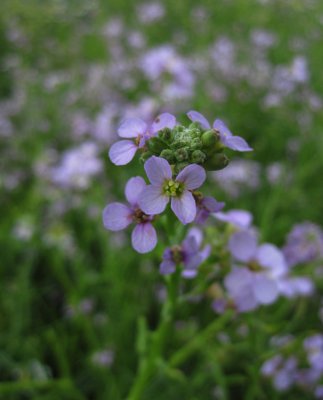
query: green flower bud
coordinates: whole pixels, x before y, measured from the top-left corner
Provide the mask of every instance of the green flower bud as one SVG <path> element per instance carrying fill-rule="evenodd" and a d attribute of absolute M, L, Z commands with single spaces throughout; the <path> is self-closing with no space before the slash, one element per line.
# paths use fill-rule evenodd
<path fill-rule="evenodd" d="M 217 134 L 215 130 L 209 130 L 205 132 L 202 135 L 201 139 L 204 147 L 208 147 L 210 148 L 215 146 L 219 139 L 219 135 Z"/>
<path fill-rule="evenodd" d="M 160 157 L 161 157 L 167 160 L 170 164 L 174 164 L 176 160 L 175 155 L 173 151 L 169 149 L 165 149 L 160 153 Z"/>
<path fill-rule="evenodd" d="M 174 170 L 175 173 L 177 174 L 183 169 L 190 164 L 187 162 L 182 162 L 177 164 L 176 163 Z"/>
<path fill-rule="evenodd" d="M 220 170 L 224 168 L 228 165 L 229 161 L 228 157 L 223 153 L 216 153 L 209 158 L 206 161 L 203 165 L 206 169 L 211 171 Z"/>
<path fill-rule="evenodd" d="M 172 137 L 172 131 L 171 129 L 166 127 L 167 128 L 165 128 L 159 132 L 158 136 L 163 140 L 167 142 L 171 141 Z"/>
<path fill-rule="evenodd" d="M 154 155 L 152 152 L 148 151 L 147 151 L 143 153 L 139 159 L 139 160 L 141 163 L 145 163 L 146 160 L 150 158 L 150 157 Z"/>
<path fill-rule="evenodd" d="M 191 159 L 194 164 L 195 163 L 200 164 L 204 163 L 204 162 L 206 158 L 206 154 L 204 153 L 200 150 L 196 150 L 192 152 Z"/>
<path fill-rule="evenodd" d="M 184 147 L 177 150 L 176 149 L 175 156 L 177 161 L 180 162 L 187 160 L 189 156 L 189 154 L 187 150 L 188 149 Z"/>
<path fill-rule="evenodd" d="M 200 123 L 198 122 L 193 122 L 189 125 L 188 129 L 191 130 L 196 130 L 194 129 L 200 130 L 201 128 Z"/>
<path fill-rule="evenodd" d="M 193 150 L 200 150 L 202 147 L 202 142 L 200 138 L 196 138 L 192 139 L 192 140 L 190 144 L 190 148 Z"/>
<path fill-rule="evenodd" d="M 148 150 L 155 154 L 160 154 L 161 151 L 166 147 L 162 140 L 157 137 L 153 137 L 149 139 L 147 143 Z"/>

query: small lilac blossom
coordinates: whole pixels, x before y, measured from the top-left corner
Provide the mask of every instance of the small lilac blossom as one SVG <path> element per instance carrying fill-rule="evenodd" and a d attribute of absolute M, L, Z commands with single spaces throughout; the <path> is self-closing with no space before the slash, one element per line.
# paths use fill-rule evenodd
<path fill-rule="evenodd" d="M 151 184 L 144 188 L 138 200 L 139 207 L 148 215 L 160 214 L 164 211 L 171 198 L 171 208 L 180 221 L 184 224 L 190 223 L 195 219 L 197 210 L 195 201 L 191 191 L 196 189 L 202 185 L 206 178 L 205 170 L 200 166 L 196 164 L 192 164 L 185 167 L 173 180 L 171 167 L 167 160 L 160 157 L 153 156 L 147 160 L 144 167 Z"/>
<path fill-rule="evenodd" d="M 287 276 L 278 282 L 279 291 L 282 296 L 289 298 L 293 298 L 301 296 L 311 296 L 314 291 L 314 285 L 312 280 L 307 277 L 289 277 Z"/>
<path fill-rule="evenodd" d="M 216 119 L 213 124 L 213 129 L 219 132 L 220 136 L 220 140 L 222 144 L 226 147 L 236 151 L 245 152 L 253 150 L 243 138 L 239 136 L 234 136 L 225 124 L 220 119 Z M 211 125 L 203 115 L 196 111 L 191 111 L 186 114 L 190 120 L 194 122 L 198 122 L 202 128 L 207 129 L 211 129 Z"/>
<path fill-rule="evenodd" d="M 129 206 L 118 202 L 112 203 L 106 206 L 103 212 L 103 222 L 106 229 L 113 231 L 117 231 L 122 230 L 132 223 L 136 224 L 131 237 L 133 248 L 140 253 L 147 253 L 154 249 L 157 243 L 157 235 L 155 229 L 152 224 L 153 215 L 148 215 L 143 212 L 138 205 L 138 197 L 146 186 L 144 179 L 138 176 L 130 179 L 126 184 L 125 195 L 129 203 Z"/>
<path fill-rule="evenodd" d="M 122 122 L 118 129 L 118 134 L 121 138 L 125 138 L 128 140 L 122 140 L 115 143 L 111 146 L 109 153 L 110 160 L 116 165 L 124 165 L 129 163 L 134 157 L 137 150 L 144 147 L 147 140 L 155 135 L 159 131 L 167 127 L 171 129 L 176 125 L 176 118 L 172 115 L 168 113 L 163 113 L 156 118 L 150 127 L 142 120 L 139 118 L 129 118 Z"/>
<path fill-rule="evenodd" d="M 225 205 L 225 203 L 223 202 L 218 202 L 215 198 L 208 196 L 204 196 L 198 192 L 194 192 L 193 195 L 196 201 L 197 211 L 196 217 L 195 219 L 195 223 L 200 224 L 204 224 L 211 213 L 217 213 L 221 211 Z"/>
<path fill-rule="evenodd" d="M 199 266 L 210 254 L 210 247 L 209 245 L 200 250 L 201 244 L 203 239 L 202 232 L 197 228 L 191 228 L 186 237 L 180 246 L 174 246 L 165 250 L 163 256 L 163 260 L 160 266 L 160 273 L 166 275 L 175 272 L 177 264 L 183 264 L 182 276 L 189 279 L 194 278 L 197 274 L 197 270 Z"/>
<path fill-rule="evenodd" d="M 255 309 L 258 305 L 271 304 L 277 299 L 279 292 L 279 286 L 278 282 L 286 275 L 287 267 L 285 260 L 281 251 L 274 245 L 267 243 L 258 246 L 255 234 L 247 230 L 243 230 L 235 233 L 231 236 L 228 246 L 231 254 L 236 261 L 243 263 L 244 267 L 234 267 L 232 271 L 226 276 L 225 282 L 225 286 L 240 311 L 247 311 Z"/>

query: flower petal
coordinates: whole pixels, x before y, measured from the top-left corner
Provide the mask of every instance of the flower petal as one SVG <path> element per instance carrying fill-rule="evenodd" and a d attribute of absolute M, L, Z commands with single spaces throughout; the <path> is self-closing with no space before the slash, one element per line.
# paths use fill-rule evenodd
<path fill-rule="evenodd" d="M 109 156 L 111 161 L 116 165 L 124 165 L 130 162 L 133 158 L 137 150 L 137 147 L 132 141 L 128 140 L 122 140 L 117 142 L 112 145 L 109 151 Z"/>
<path fill-rule="evenodd" d="M 160 265 L 160 273 L 164 275 L 167 275 L 172 273 L 175 272 L 176 268 L 176 264 L 172 261 L 170 260 L 163 260 L 161 264 Z"/>
<path fill-rule="evenodd" d="M 243 138 L 238 136 L 233 136 L 231 137 L 226 139 L 223 143 L 226 147 L 236 151 L 244 152 L 253 151 L 253 150 Z"/>
<path fill-rule="evenodd" d="M 169 198 L 161 193 L 161 188 L 152 185 L 148 185 L 142 191 L 139 196 L 138 200 L 138 204 L 141 210 L 148 215 L 152 215 L 159 214 L 163 212 L 169 200 Z"/>
<path fill-rule="evenodd" d="M 224 208 L 225 204 L 224 202 L 219 202 L 214 198 L 209 196 L 205 196 L 202 201 L 202 206 L 208 211 L 214 213 L 218 212 Z"/>
<path fill-rule="evenodd" d="M 210 129 L 211 127 L 209 123 L 205 117 L 200 113 L 196 111 L 192 110 L 193 111 L 189 111 L 187 114 L 188 117 L 191 121 L 200 123 L 201 127 L 205 129 Z"/>
<path fill-rule="evenodd" d="M 187 166 L 177 175 L 176 181 L 181 182 L 185 184 L 185 188 L 190 190 L 195 189 L 201 186 L 204 182 L 206 178 L 206 173 L 203 167 L 200 166 L 196 164 L 192 164 Z"/>
<path fill-rule="evenodd" d="M 252 221 L 252 214 L 249 212 L 244 210 L 240 210 L 236 209 L 238 210 L 231 210 L 226 213 L 222 212 L 219 212 L 214 215 L 217 219 L 226 222 L 230 223 L 240 228 L 247 228 L 251 225 Z"/>
<path fill-rule="evenodd" d="M 230 251 L 234 258 L 239 261 L 243 262 L 247 262 L 251 260 L 255 256 L 257 249 L 257 240 L 254 234 L 248 231 L 240 231 L 233 234 L 230 238 L 228 245 Z"/>
<path fill-rule="evenodd" d="M 168 128 L 173 129 L 176 124 L 176 117 L 169 113 L 162 113 L 164 114 L 160 114 L 153 122 L 151 127 L 151 131 L 153 134 L 167 127 Z"/>
<path fill-rule="evenodd" d="M 272 276 L 280 276 L 284 275 L 287 271 L 287 264 L 284 257 L 283 252 L 275 246 L 269 243 L 265 243 L 258 247 L 256 258 L 261 266 L 269 269 Z"/>
<path fill-rule="evenodd" d="M 156 231 L 152 224 L 148 222 L 144 223 L 139 223 L 133 230 L 131 239 L 133 248 L 138 252 L 143 254 L 152 251 L 155 247 L 157 243 L 157 236 Z"/>
<path fill-rule="evenodd" d="M 142 191 L 146 186 L 146 184 L 143 178 L 139 176 L 129 179 L 128 181 L 125 188 L 125 195 L 129 203 L 134 206 L 137 205 L 139 196 Z"/>
<path fill-rule="evenodd" d="M 219 132 L 220 133 L 221 141 L 226 139 L 232 137 L 233 135 L 229 129 L 223 121 L 219 119 L 216 119 L 213 124 L 213 128 Z"/>
<path fill-rule="evenodd" d="M 132 210 L 125 205 L 121 203 L 116 202 L 108 205 L 104 208 L 102 216 L 103 216 L 103 223 L 105 228 L 112 231 L 118 231 L 123 229 L 127 227 L 132 221 Z"/>
<path fill-rule="evenodd" d="M 255 297 L 260 304 L 270 304 L 274 302 L 277 298 L 279 293 L 277 284 L 274 280 L 267 277 L 262 274 L 258 274 L 253 284 L 253 290 Z"/>
<path fill-rule="evenodd" d="M 173 211 L 180 221 L 184 224 L 185 224 L 189 223 L 193 221 L 196 215 L 196 204 L 193 195 L 188 191 L 184 191 L 180 198 L 173 197 L 171 200 L 171 207 Z"/>
<path fill-rule="evenodd" d="M 139 136 L 137 135 L 142 135 L 146 132 L 147 128 L 147 124 L 142 120 L 139 118 L 130 118 L 125 120 L 121 123 L 121 124 L 118 129 L 118 135 L 123 138 L 133 138 Z"/>
<path fill-rule="evenodd" d="M 165 159 L 160 157 L 152 156 L 145 163 L 144 167 L 147 175 L 152 185 L 159 186 L 160 188 L 163 184 L 165 180 L 170 180 L 172 177 L 172 172 L 171 168 L 169 164 Z"/>

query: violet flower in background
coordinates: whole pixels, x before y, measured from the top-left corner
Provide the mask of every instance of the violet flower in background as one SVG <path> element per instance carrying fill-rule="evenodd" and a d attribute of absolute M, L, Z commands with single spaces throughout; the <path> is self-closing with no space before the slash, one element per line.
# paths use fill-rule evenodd
<path fill-rule="evenodd" d="M 253 217 L 251 213 L 247 211 L 238 209 L 236 210 L 233 209 L 226 212 L 218 212 L 213 216 L 217 219 L 223 222 L 229 223 L 240 229 L 246 229 L 250 227 L 253 219 Z"/>
<path fill-rule="evenodd" d="M 168 161 L 160 157 L 153 156 L 146 161 L 144 168 L 151 184 L 142 191 L 138 200 L 139 205 L 144 212 L 149 215 L 159 214 L 164 211 L 171 198 L 171 208 L 180 221 L 184 224 L 190 223 L 195 219 L 197 210 L 195 201 L 191 190 L 196 189 L 202 185 L 206 178 L 205 170 L 200 166 L 196 164 L 189 165 L 180 172 L 174 180 L 172 177 L 172 170 Z"/>
<path fill-rule="evenodd" d="M 310 222 L 302 222 L 304 223 L 297 224 L 293 227 L 287 238 L 287 242 L 283 249 L 284 254 L 288 264 L 291 268 L 295 265 L 319 260 L 323 258 L 323 230 L 317 225 Z"/>
<path fill-rule="evenodd" d="M 180 246 L 175 246 L 168 248 L 164 251 L 162 263 L 160 265 L 160 274 L 167 275 L 176 271 L 176 265 L 181 264 L 183 265 L 182 276 L 189 279 L 195 277 L 199 266 L 209 255 L 211 249 L 209 245 L 200 250 L 203 238 L 202 232 L 197 228 L 191 228 L 186 237 Z"/>
<path fill-rule="evenodd" d="M 276 300 L 279 294 L 279 290 L 278 281 L 287 273 L 287 266 L 282 252 L 274 245 L 267 243 L 258 246 L 256 236 L 248 230 L 235 232 L 229 240 L 229 250 L 234 259 L 244 264 L 244 267 L 236 267 L 225 277 L 225 286 L 229 293 L 235 302 L 237 307 L 241 311 L 247 311 L 255 309 L 258 305 L 265 304 L 271 304 Z"/>
<path fill-rule="evenodd" d="M 125 194 L 130 206 L 117 202 L 107 205 L 103 211 L 103 222 L 106 229 L 113 231 L 119 231 L 124 229 L 132 223 L 136 224 L 131 237 L 132 245 L 135 250 L 140 253 L 147 253 L 154 249 L 157 243 L 157 235 L 155 229 L 152 225 L 153 215 L 147 215 L 138 207 L 138 197 L 146 186 L 144 179 L 138 176 L 130 179 L 127 183 L 125 189 Z"/>
<path fill-rule="evenodd" d="M 118 134 L 121 138 L 125 138 L 128 140 L 122 140 L 117 142 L 112 145 L 109 151 L 109 156 L 111 161 L 117 166 L 128 164 L 134 157 L 138 149 L 143 148 L 147 140 L 155 135 L 159 131 L 167 127 L 171 129 L 176 125 L 176 118 L 172 115 L 168 113 L 163 113 L 155 119 L 151 126 L 148 126 L 144 121 L 139 118 L 129 118 L 122 122 L 118 129 Z"/>
<path fill-rule="evenodd" d="M 236 151 L 245 152 L 253 150 L 243 138 L 239 136 L 234 136 L 225 124 L 220 119 L 216 119 L 213 124 L 213 129 L 219 132 L 220 136 L 220 140 L 222 144 L 226 147 Z M 186 114 L 190 120 L 194 122 L 198 122 L 201 126 L 203 128 L 207 130 L 211 129 L 211 125 L 203 115 L 196 111 L 191 111 Z"/>

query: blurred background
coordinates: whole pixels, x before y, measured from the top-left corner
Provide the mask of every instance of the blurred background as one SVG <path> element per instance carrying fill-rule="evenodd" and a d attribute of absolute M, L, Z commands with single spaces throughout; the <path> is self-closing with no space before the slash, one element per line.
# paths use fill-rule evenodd
<path fill-rule="evenodd" d="M 230 166 L 221 172 L 209 174 L 208 189 L 218 200 L 226 201 L 226 209 L 241 208 L 252 212 L 263 239 L 284 247 L 287 234 L 295 224 L 307 221 L 323 226 L 323 112 L 323 76 L 322 71 L 323 3 L 319 0 L 200 0 L 166 0 L 129 2 L 125 0 L 2 0 L 0 7 L 0 210 L 0 269 L 2 289 L 0 295 L 0 399 L 9 400 L 102 399 L 123 400 L 134 377 L 137 363 L 135 348 L 136 321 L 141 313 L 147 315 L 152 329 L 156 324 L 164 291 L 158 271 L 159 256 L 135 254 L 129 243 L 129 232 L 111 234 L 102 227 L 101 213 L 107 202 L 122 198 L 124 185 L 129 177 L 143 172 L 136 161 L 130 167 L 116 168 L 108 159 L 108 147 L 117 139 L 116 130 L 122 118 L 135 116 L 150 122 L 158 113 L 166 111 L 176 114 L 179 121 L 187 121 L 185 114 L 191 109 L 199 110 L 210 119 L 222 118 L 235 134 L 243 136 L 255 150 L 250 154 L 232 154 Z M 262 399 L 287 398 L 260 374 L 261 354 L 268 346 L 269 335 L 280 332 L 285 323 L 281 312 L 275 321 L 275 329 L 264 333 L 256 348 L 252 332 L 245 337 L 246 346 L 232 352 L 233 366 L 248 378 L 249 390 L 244 381 L 234 382 L 228 392 L 219 391 L 212 372 L 214 363 L 196 358 L 186 367 L 190 384 L 162 379 L 152 383 L 146 399 L 218 399 L 233 398 Z M 205 301 L 188 309 L 180 317 L 186 325 L 179 333 L 180 339 L 195 332 L 200 322 L 216 317 Z M 319 316 L 320 295 L 303 307 L 303 316 L 296 328 L 323 329 Z M 292 399 L 312 399 L 314 393 L 293 389 Z M 243 358 L 256 368 L 248 370 L 237 361 Z M 224 334 L 234 339 L 236 331 Z M 259 311 L 259 319 L 269 311 Z"/>

